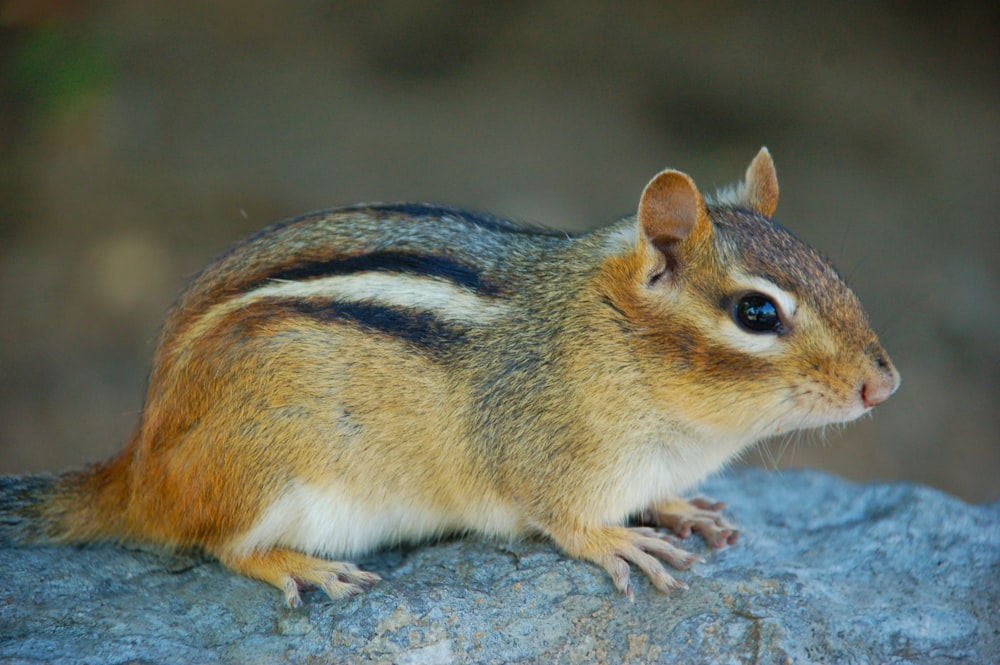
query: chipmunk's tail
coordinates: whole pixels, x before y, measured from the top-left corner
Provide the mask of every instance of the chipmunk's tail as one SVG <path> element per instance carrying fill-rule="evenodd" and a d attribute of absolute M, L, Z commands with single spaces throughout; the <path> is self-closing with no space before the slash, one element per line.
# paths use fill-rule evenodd
<path fill-rule="evenodd" d="M 122 456 L 111 460 L 59 475 L 47 474 L 16 476 L 0 476 L 0 545 L 16 545 L 66 543 L 82 543 L 106 540 L 121 540 L 127 537 L 126 518 L 128 499 L 127 464 Z"/>

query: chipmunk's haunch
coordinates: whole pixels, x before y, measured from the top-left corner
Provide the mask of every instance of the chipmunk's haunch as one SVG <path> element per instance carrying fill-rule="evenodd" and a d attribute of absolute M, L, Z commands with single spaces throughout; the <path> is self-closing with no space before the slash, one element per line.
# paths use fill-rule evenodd
<path fill-rule="evenodd" d="M 155 357 L 142 419 L 125 450 L 109 461 L 60 476 L 7 479 L 1 503 L 9 535 L 21 542 L 85 542 L 108 539 L 203 549 L 235 571 L 276 585 L 296 607 L 303 585 L 318 585 L 332 597 L 356 593 L 379 578 L 342 561 L 381 546 L 460 530 L 507 537 L 540 531 L 571 556 L 594 562 L 609 572 L 619 590 L 631 595 L 630 563 L 664 591 L 681 586 L 660 562 L 683 569 L 694 559 L 650 527 L 668 527 L 685 536 L 697 530 L 716 546 L 735 541 L 736 531 L 720 517 L 719 505 L 677 497 L 752 443 L 775 433 L 850 421 L 891 396 L 900 382 L 855 296 L 826 261 L 771 220 L 779 190 L 770 155 L 762 149 L 739 186 L 707 204 L 688 175 L 662 171 L 644 189 L 635 217 L 577 236 L 531 229 L 501 219 L 430 205 L 365 205 L 317 213 L 274 225 L 231 248 L 192 283 L 168 315 Z M 647 526 L 626 526 L 637 515 Z"/>

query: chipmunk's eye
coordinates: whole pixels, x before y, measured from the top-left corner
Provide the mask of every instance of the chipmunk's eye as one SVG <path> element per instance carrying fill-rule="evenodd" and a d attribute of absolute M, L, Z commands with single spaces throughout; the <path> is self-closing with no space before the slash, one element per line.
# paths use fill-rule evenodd
<path fill-rule="evenodd" d="M 740 298 L 736 303 L 733 314 L 737 323 L 746 330 L 757 333 L 780 333 L 784 329 L 779 313 L 778 307 L 772 299 L 759 293 L 751 293 Z"/>

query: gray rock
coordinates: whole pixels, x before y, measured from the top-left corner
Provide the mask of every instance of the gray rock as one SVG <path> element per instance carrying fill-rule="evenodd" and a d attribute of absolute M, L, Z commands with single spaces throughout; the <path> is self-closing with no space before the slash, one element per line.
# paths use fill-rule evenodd
<path fill-rule="evenodd" d="M 714 553 L 695 539 L 688 546 L 705 553 L 706 562 L 677 575 L 692 587 L 684 594 L 661 596 L 636 572 L 634 603 L 616 593 L 608 577 L 594 566 L 564 557 L 547 542 L 531 540 L 505 545 L 469 538 L 381 553 L 361 563 L 386 579 L 365 595 L 331 602 L 317 592 L 306 593 L 301 611 L 285 609 L 280 593 L 264 584 L 230 574 L 214 562 L 188 556 L 171 556 L 106 546 L 85 548 L 54 547 L 0 550 L 0 661 L 12 663 L 401 663 L 611 662 L 652 663 L 996 663 L 1000 647 L 1000 503 L 975 507 L 928 488 L 904 484 L 858 485 L 815 472 L 772 473 L 745 469 L 706 484 L 702 491 L 731 504 L 729 514 L 743 529 L 739 545 Z"/>

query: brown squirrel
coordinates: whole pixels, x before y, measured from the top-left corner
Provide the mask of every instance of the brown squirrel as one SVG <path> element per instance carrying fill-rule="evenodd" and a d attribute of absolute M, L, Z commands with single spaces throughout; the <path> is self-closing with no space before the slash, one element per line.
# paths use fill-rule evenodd
<path fill-rule="evenodd" d="M 652 527 L 667 527 L 684 537 L 697 530 L 715 547 L 734 543 L 738 532 L 721 517 L 722 504 L 677 498 L 751 444 L 773 434 L 854 420 L 891 396 L 900 380 L 853 293 L 826 260 L 772 221 L 779 190 L 770 154 L 762 148 L 739 185 L 706 202 L 688 175 L 665 169 L 644 187 L 636 215 L 580 236 L 536 229 L 486 215 L 426 204 L 361 205 L 311 214 L 272 225 L 228 250 L 193 281 L 166 317 L 140 422 L 125 450 L 110 460 L 57 476 L 8 477 L 0 484 L 0 522 L 7 539 L 19 543 L 84 543 L 111 539 L 202 550 L 238 573 L 272 583 L 295 608 L 303 586 L 316 585 L 333 598 L 358 593 L 380 578 L 340 560 L 396 543 L 467 530 L 504 538 L 540 532 L 568 554 L 604 567 L 619 590 L 631 596 L 630 563 L 638 567 L 661 592 L 685 586 L 667 573 L 661 561 L 682 569 L 696 560 Z"/>

